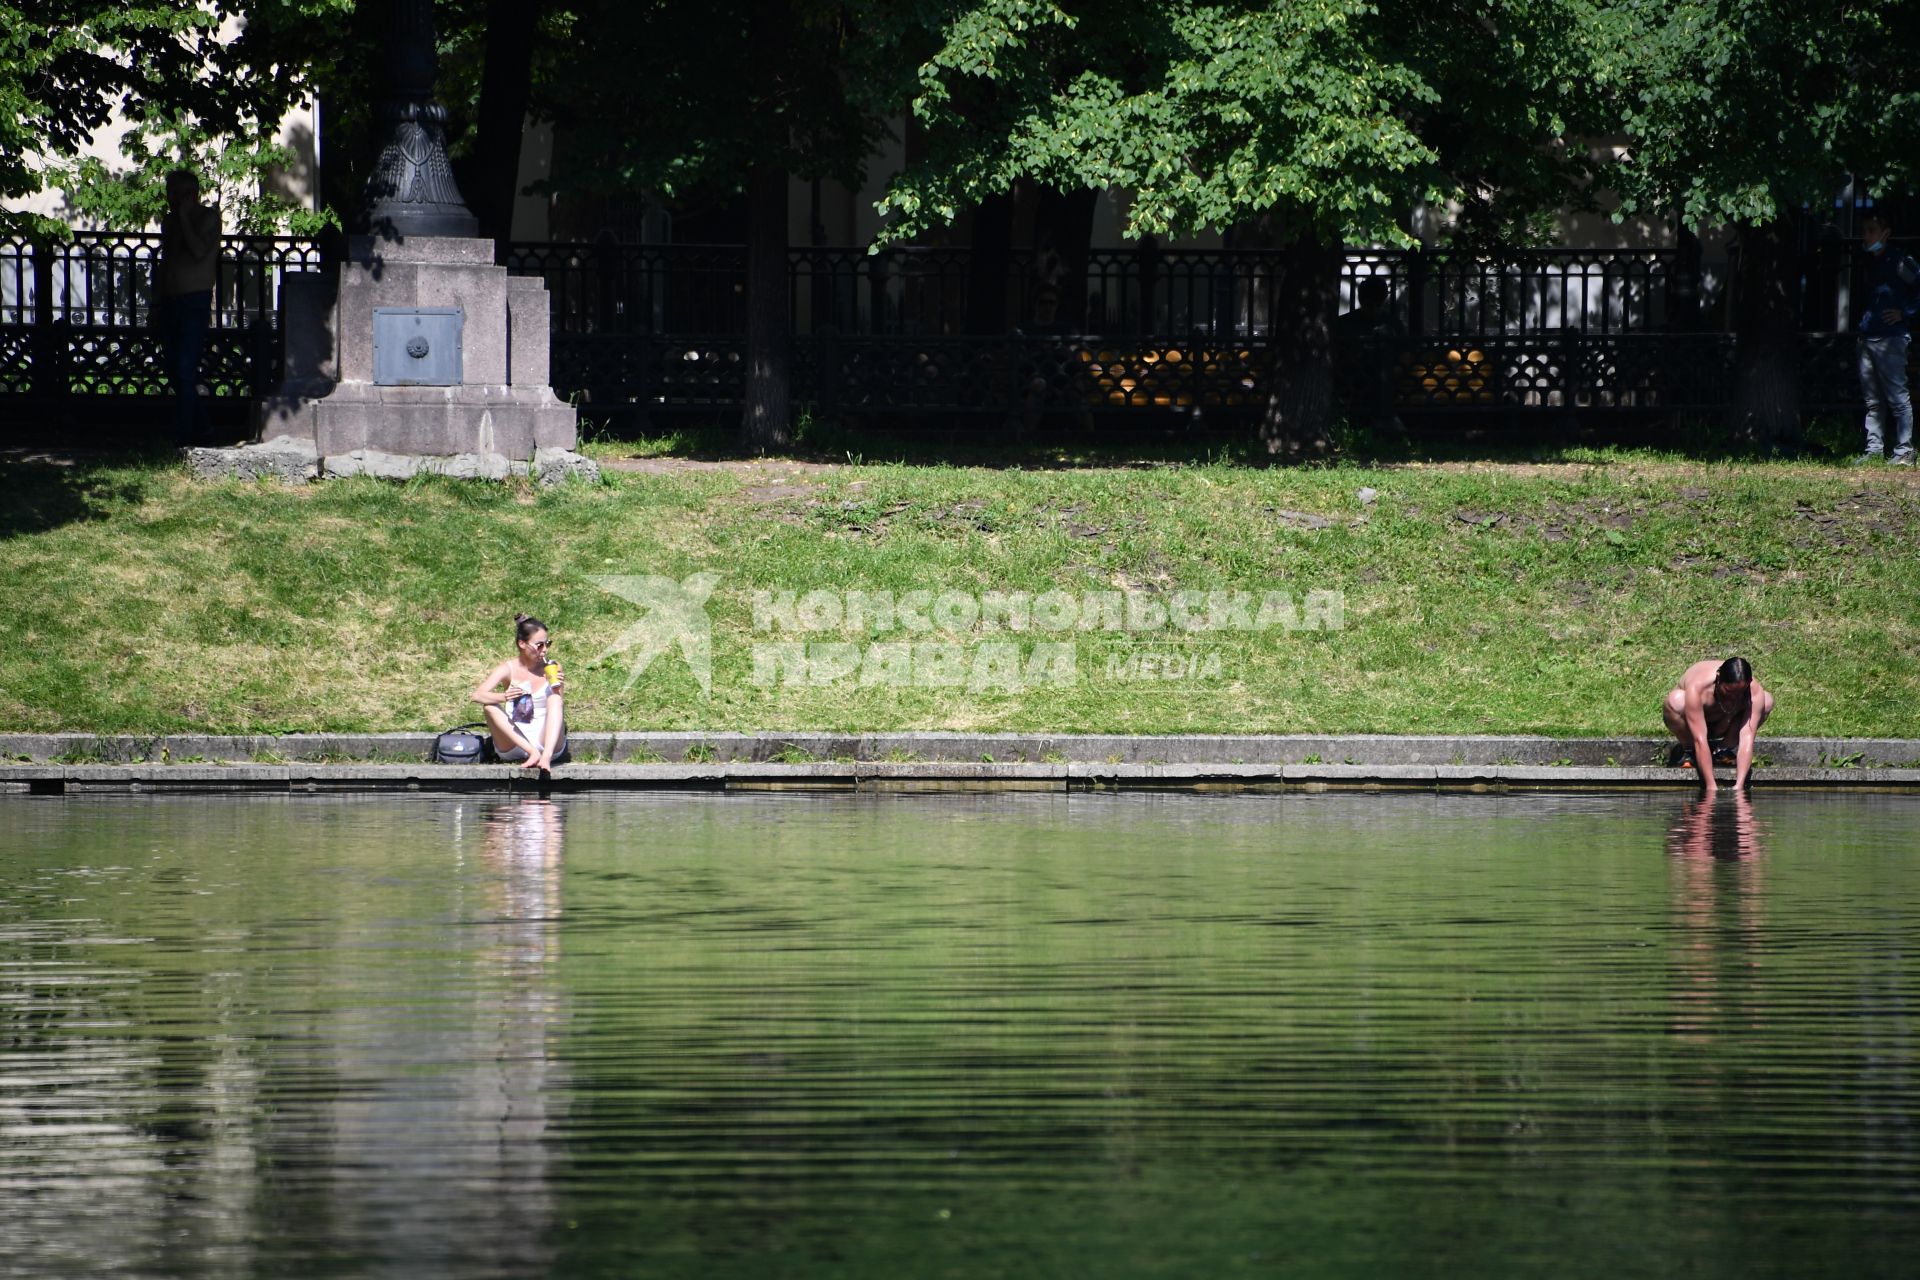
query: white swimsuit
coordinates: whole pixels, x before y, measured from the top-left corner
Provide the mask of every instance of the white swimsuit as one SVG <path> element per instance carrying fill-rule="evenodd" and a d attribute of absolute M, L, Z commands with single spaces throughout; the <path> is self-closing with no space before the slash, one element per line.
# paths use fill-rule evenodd
<path fill-rule="evenodd" d="M 529 695 L 522 695 L 509 705 L 509 719 L 516 733 L 520 735 L 533 752 L 542 749 L 547 700 L 552 682 L 542 681 L 541 686 Z"/>

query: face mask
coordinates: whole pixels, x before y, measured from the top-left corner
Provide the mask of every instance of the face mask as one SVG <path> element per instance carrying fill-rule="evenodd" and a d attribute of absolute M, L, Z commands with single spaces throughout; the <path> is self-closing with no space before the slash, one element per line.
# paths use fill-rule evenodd
<path fill-rule="evenodd" d="M 1886 242 L 1884 239 L 1863 246 L 1867 252 L 1877 254 L 1883 252 L 1886 246 Z"/>

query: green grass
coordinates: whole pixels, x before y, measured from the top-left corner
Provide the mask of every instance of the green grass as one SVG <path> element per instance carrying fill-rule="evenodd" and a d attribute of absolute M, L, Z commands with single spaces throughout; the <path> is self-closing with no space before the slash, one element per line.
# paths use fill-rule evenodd
<path fill-rule="evenodd" d="M 861 731 L 1659 733 L 1658 701 L 1687 660 L 1744 653 L 1780 701 L 1769 733 L 1919 735 L 1920 491 L 1910 473 L 1779 462 L 1705 462 L 1624 450 L 1555 450 L 1551 463 L 1394 463 L 1263 470 L 1214 462 L 994 469 L 898 464 L 831 467 L 772 481 L 762 470 L 632 474 L 540 492 L 520 483 L 336 481 L 310 487 L 194 483 L 173 463 L 130 457 L 62 467 L 10 464 L 0 490 L 0 567 L 17 589 L 0 625 L 11 660 L 0 683 L 0 717 L 19 730 L 118 733 L 426 730 L 475 719 L 466 691 L 508 651 L 516 610 L 545 618 L 569 673 L 569 722 L 576 730 Z M 1139 636 L 1098 632 L 1049 637 L 1077 642 L 1078 680 L 1020 688 L 754 685 L 752 603 L 755 590 L 1105 591 L 1267 590 L 1343 592 L 1346 625 L 1333 632 L 1155 633 L 1147 649 L 1212 662 L 1211 674 L 1178 681 L 1113 681 L 1104 663 L 1139 651 Z M 629 685 L 626 654 L 594 662 L 644 615 L 591 576 L 715 572 L 711 698 L 672 650 Z M 975 646 L 982 636 L 891 634 L 824 640 L 934 639 Z"/>

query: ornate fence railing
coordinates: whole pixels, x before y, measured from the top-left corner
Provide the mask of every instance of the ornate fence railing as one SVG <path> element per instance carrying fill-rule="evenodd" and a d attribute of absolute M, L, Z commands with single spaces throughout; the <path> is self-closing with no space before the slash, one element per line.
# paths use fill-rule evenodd
<path fill-rule="evenodd" d="M 0 324 L 14 325 L 62 321 L 96 327 L 140 327 L 148 325 L 153 297 L 153 274 L 161 252 L 158 233 L 75 232 L 67 243 L 36 246 L 22 238 L 0 238 Z M 316 270 L 322 258 L 316 241 L 289 237 L 224 236 L 217 275 L 212 322 L 214 328 L 244 328 L 277 322 L 279 280 L 286 270 Z"/>
<path fill-rule="evenodd" d="M 1158 410 L 1232 416 L 1258 413 L 1273 385 L 1277 349 L 1269 343 L 1197 344 L 1183 339 L 1043 336 L 933 337 L 826 334 L 796 338 L 790 368 L 793 397 L 826 416 L 981 413 L 1007 417 L 1064 413 L 1090 417 Z M 1476 339 L 1336 339 L 1334 364 L 1337 399 L 1351 411 L 1366 413 L 1387 406 L 1401 414 L 1557 415 L 1710 413 L 1730 403 L 1735 347 L 1731 334 L 1594 334 L 1565 331 Z M 737 335 L 684 336 L 643 334 L 580 334 L 554 345 L 554 382 L 588 413 L 611 418 L 683 409 L 727 409 L 743 403 L 747 363 L 744 339 Z M 1801 347 L 1803 409 L 1831 411 L 1855 404 L 1851 334 L 1807 335 Z"/>
<path fill-rule="evenodd" d="M 1601 334 L 1661 331 L 1669 326 L 1676 257 L 1671 251 L 1525 250 L 1494 257 L 1451 250 L 1350 250 L 1341 276 L 1340 309 L 1356 306 L 1360 281 L 1377 278 L 1387 286 L 1390 305 L 1408 332 L 1453 335 L 1526 334 L 1571 327 Z M 1090 252 L 1083 271 L 1070 270 L 1057 255 L 1023 249 L 1010 252 L 995 288 L 1004 330 L 1256 338 L 1274 333 L 1286 255 L 1274 250 L 1163 250 L 1150 246 Z M 556 331 L 564 333 L 737 333 L 745 331 L 746 259 L 740 246 L 516 243 L 507 246 L 503 261 L 517 273 L 543 276 L 553 296 Z M 967 249 L 905 246 L 872 254 L 861 248 L 826 247 L 789 250 L 790 322 L 796 335 L 956 336 L 968 331 L 970 289 L 978 283 Z"/>
<path fill-rule="evenodd" d="M 36 245 L 21 238 L 0 239 L 0 395 L 35 396 L 48 403 L 73 398 L 162 395 L 167 393 L 159 337 L 153 325 L 154 275 L 160 249 L 158 234 L 78 232 L 67 243 Z M 297 238 L 227 236 L 223 241 L 202 368 L 202 390 L 218 398 L 260 395 L 277 381 L 280 367 L 279 286 L 285 271 L 317 269 L 321 257 L 316 242 Z"/>
<path fill-rule="evenodd" d="M 994 294 L 1004 294 L 1008 333 L 965 335 L 974 264 L 964 249 L 797 249 L 790 252 L 794 399 L 836 414 L 1138 414 L 1144 411 L 1253 412 L 1273 386 L 1275 314 L 1285 268 L 1282 254 L 1268 250 L 1161 251 L 1098 251 L 1070 275 L 1052 256 L 1014 251 Z M 1674 331 L 1674 254 L 1533 249 L 1494 258 L 1443 252 L 1352 250 L 1342 267 L 1341 308 L 1350 310 L 1365 279 L 1383 280 L 1402 338 L 1336 337 L 1336 381 L 1346 406 L 1360 411 L 1388 399 L 1398 412 L 1599 413 L 1711 412 L 1728 404 L 1734 342 L 1724 332 Z M 744 389 L 746 265 L 741 247 L 517 243 L 502 247 L 510 271 L 543 276 L 552 292 L 554 389 L 592 414 L 627 417 L 738 406 Z M 151 325 L 157 235 L 81 233 L 49 249 L 0 239 L 0 420 L 45 420 L 78 403 L 165 394 L 158 338 Z M 291 238 L 227 237 L 203 369 L 203 390 L 232 400 L 265 393 L 280 378 L 279 291 L 285 272 L 320 268 L 317 244 Z M 1802 405 L 1815 411 L 1855 405 L 1850 334 L 1807 334 L 1802 345 Z"/>

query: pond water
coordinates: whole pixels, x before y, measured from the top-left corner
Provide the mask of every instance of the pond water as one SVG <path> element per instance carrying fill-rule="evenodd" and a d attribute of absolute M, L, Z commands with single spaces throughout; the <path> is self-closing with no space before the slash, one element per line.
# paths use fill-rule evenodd
<path fill-rule="evenodd" d="M 867 1276 L 1898 1275 L 1920 1257 L 1920 878 L 1914 798 L 1768 795 L 1706 807 L 1682 797 L 1181 796 L 369 798 L 8 798 L 0 801 L 0 1275 Z"/>

